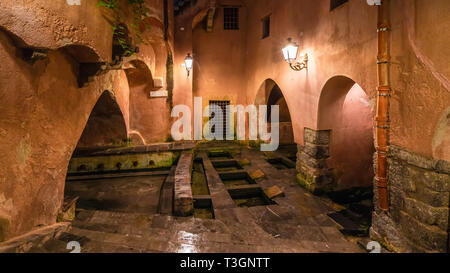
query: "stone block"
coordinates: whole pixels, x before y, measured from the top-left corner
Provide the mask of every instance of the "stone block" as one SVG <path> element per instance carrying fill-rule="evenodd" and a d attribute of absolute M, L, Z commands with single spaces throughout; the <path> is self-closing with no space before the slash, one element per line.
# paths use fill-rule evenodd
<path fill-rule="evenodd" d="M 410 198 L 405 197 L 404 200 L 404 209 L 406 213 L 413 217 L 417 220 L 425 224 L 432 226 L 438 226 L 442 231 L 446 231 L 448 226 L 449 209 L 445 207 L 441 208 L 436 208 L 417 200 Z"/>
<path fill-rule="evenodd" d="M 447 251 L 447 247 L 448 233 L 443 231 L 435 226 L 430 226 L 422 223 L 418 221 L 406 213 L 404 212 L 400 212 L 400 227 L 404 234 L 406 234 L 409 240 L 414 244 L 418 245 L 419 248 L 424 248 L 428 252 L 439 252 L 444 253 Z"/>
<path fill-rule="evenodd" d="M 330 157 L 329 146 L 327 145 L 318 145 L 309 143 L 305 143 L 305 145 L 303 151 L 304 153 L 317 160 L 321 159 L 325 159 L 329 157 Z"/>
<path fill-rule="evenodd" d="M 191 171 L 192 169 L 193 153 L 183 152 L 180 158 L 177 166 L 175 171 L 174 186 L 174 214 L 178 216 L 192 216 L 194 209 L 194 205 L 192 192 L 191 185 Z"/>
<path fill-rule="evenodd" d="M 391 159 L 390 158 L 388 162 L 389 174 L 389 179 L 390 183 L 393 187 L 397 187 L 407 192 L 416 192 L 416 184 L 414 180 L 410 179 L 409 178 L 410 174 L 408 169 L 406 165 L 401 161 Z"/>
<path fill-rule="evenodd" d="M 250 173 L 250 177 L 254 180 L 256 180 L 261 179 L 265 177 L 265 175 L 263 171 L 258 169 L 259 170 L 253 171 L 255 172 Z"/>
<path fill-rule="evenodd" d="M 395 158 L 396 160 L 400 160 L 404 161 L 409 164 L 420 168 L 427 169 L 431 169 L 429 170 L 435 169 L 435 168 L 437 161 L 427 158 L 421 156 L 405 150 L 401 148 L 391 144 L 389 153 L 389 157 Z"/>
<path fill-rule="evenodd" d="M 264 192 L 269 199 L 272 199 L 278 197 L 284 196 L 284 192 L 277 186 L 273 186 L 266 189 L 264 189 Z"/>
<path fill-rule="evenodd" d="M 302 151 L 303 152 L 299 152 L 297 156 L 297 167 L 299 167 L 301 165 L 305 165 L 312 168 L 322 169 L 323 168 L 327 168 L 327 164 L 326 159 L 316 159 L 314 158 Z"/>
<path fill-rule="evenodd" d="M 431 190 L 439 192 L 449 192 L 450 190 L 450 175 L 429 171 L 423 174 L 425 185 L 431 189 Z"/>
<path fill-rule="evenodd" d="M 303 172 L 298 172 L 298 173 L 296 177 L 298 183 L 306 189 L 312 193 L 318 195 L 328 192 L 332 191 L 334 184 L 334 180 L 330 174 L 325 173 L 314 175 Z"/>
<path fill-rule="evenodd" d="M 389 167 L 388 171 L 390 190 L 390 209 L 388 214 L 377 211 L 374 215 L 371 234 L 375 234 L 385 240 L 386 244 L 396 251 L 407 252 L 447 252 L 447 245 L 449 217 L 449 190 L 450 178 L 446 170 L 446 162 L 429 159 L 402 149 L 396 146 L 392 146 L 388 158 Z"/>
<path fill-rule="evenodd" d="M 392 219 L 397 224 L 400 220 L 400 214 L 399 216 L 400 211 L 404 208 L 404 199 L 405 197 L 403 192 L 400 188 L 392 186 L 389 191 L 389 195 L 390 205 L 391 208 L 390 212 Z"/>
<path fill-rule="evenodd" d="M 319 145 L 329 145 L 330 141 L 331 130 L 315 130 L 307 128 L 305 128 L 304 133 L 304 137 L 305 143 L 309 143 Z"/>
<path fill-rule="evenodd" d="M 420 200 L 434 207 L 449 207 L 449 192 L 438 192 L 431 190 L 426 187 L 424 187 L 420 189 L 416 195 L 415 194 L 416 199 Z"/>
<path fill-rule="evenodd" d="M 396 252 L 403 252 L 401 253 L 413 252 L 408 240 L 403 236 L 402 232 L 398 229 L 397 224 L 393 222 L 389 214 L 382 212 L 374 212 L 372 218 L 372 225 L 370 229 L 370 239 L 378 242 L 391 251 Z"/>
<path fill-rule="evenodd" d="M 435 167 L 437 172 L 449 175 L 450 173 L 450 161 L 438 160 Z"/>
<path fill-rule="evenodd" d="M 251 164 L 250 160 L 249 160 L 245 158 L 243 159 L 238 161 L 239 165 L 242 167 L 246 166 L 251 165 Z"/>

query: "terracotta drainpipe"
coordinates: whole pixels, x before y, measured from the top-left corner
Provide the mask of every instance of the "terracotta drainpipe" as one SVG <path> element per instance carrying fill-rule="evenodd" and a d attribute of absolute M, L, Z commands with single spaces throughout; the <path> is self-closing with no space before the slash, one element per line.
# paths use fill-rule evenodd
<path fill-rule="evenodd" d="M 387 156 L 389 149 L 389 131 L 390 127 L 389 112 L 390 84 L 389 72 L 390 60 L 389 43 L 390 37 L 389 8 L 390 0 L 383 0 L 382 5 L 378 6 L 378 55 L 377 60 L 378 76 L 377 99 L 376 132 L 376 150 L 377 166 L 375 179 L 378 192 L 378 207 L 383 211 L 389 211 L 388 188 L 388 170 Z"/>

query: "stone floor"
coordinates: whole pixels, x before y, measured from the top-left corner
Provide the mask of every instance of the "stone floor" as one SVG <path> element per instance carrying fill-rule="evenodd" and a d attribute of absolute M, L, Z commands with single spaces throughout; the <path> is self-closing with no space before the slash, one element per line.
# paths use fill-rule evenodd
<path fill-rule="evenodd" d="M 267 157 L 282 156 L 275 154 L 265 154 L 257 150 L 227 145 L 226 148 L 231 150 L 232 159 L 239 161 L 246 159 L 250 161 L 250 165 L 245 165 L 241 171 L 251 173 L 259 169 L 266 175 L 255 182 L 264 189 L 275 185 L 284 191 L 284 197 L 278 197 L 273 200 L 277 203 L 265 206 L 241 207 L 236 206 L 222 185 L 212 185 L 210 180 L 217 179 L 218 173 L 205 163 L 205 172 L 213 199 L 215 219 L 203 219 L 191 217 L 177 217 L 159 214 L 160 190 L 167 175 L 146 173 L 146 175 L 132 174 L 128 177 L 84 180 L 67 182 L 67 193 L 80 196 L 76 218 L 70 231 L 62 234 L 57 240 L 51 240 L 39 247 L 32 248 L 30 252 L 70 252 L 66 248 L 68 241 L 79 241 L 82 253 L 97 252 L 105 253 L 126 252 L 171 252 L 186 253 L 190 252 L 209 253 L 312 253 L 335 252 L 344 253 L 365 252 L 356 243 L 348 239 L 339 231 L 341 227 L 326 215 L 334 211 L 333 204 L 327 200 L 311 195 L 298 185 L 295 178 L 296 172 L 295 168 L 278 169 L 267 161 Z M 210 148 L 221 148 L 209 146 L 198 150 L 196 155 L 205 155 Z"/>

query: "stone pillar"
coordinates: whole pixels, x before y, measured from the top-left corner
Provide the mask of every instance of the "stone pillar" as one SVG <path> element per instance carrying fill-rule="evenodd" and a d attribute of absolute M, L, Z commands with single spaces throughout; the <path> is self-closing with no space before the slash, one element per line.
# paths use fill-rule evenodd
<path fill-rule="evenodd" d="M 308 190 L 315 194 L 320 194 L 331 190 L 334 182 L 332 171 L 328 168 L 326 160 L 330 157 L 329 149 L 331 130 L 313 130 L 305 127 L 304 136 L 304 146 L 298 145 L 297 166 L 297 181 Z"/>
<path fill-rule="evenodd" d="M 391 250 L 399 252 L 449 252 L 449 210 L 450 162 L 439 160 L 428 159 L 395 146 L 391 146 L 388 158 L 388 173 L 390 210 L 386 213 L 377 209 L 373 215 L 371 238 L 383 244 Z M 375 204 L 377 199 L 377 191 L 375 191 Z"/>

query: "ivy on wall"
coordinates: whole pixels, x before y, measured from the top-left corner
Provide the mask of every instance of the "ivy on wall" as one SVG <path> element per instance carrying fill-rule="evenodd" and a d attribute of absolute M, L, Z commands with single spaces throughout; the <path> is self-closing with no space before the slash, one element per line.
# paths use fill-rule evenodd
<path fill-rule="evenodd" d="M 172 53 L 171 53 L 169 49 L 166 64 L 166 80 L 168 95 L 168 100 L 170 105 L 170 109 L 174 108 L 173 107 L 173 92 L 174 84 L 173 59 Z"/>
<path fill-rule="evenodd" d="M 114 42 L 118 44 L 121 47 L 123 55 L 130 56 L 136 53 L 136 49 L 132 47 L 132 39 L 137 43 L 145 43 L 144 38 L 143 40 L 141 27 L 144 26 L 149 29 L 149 24 L 144 23 L 149 16 L 148 14 L 149 10 L 145 4 L 146 0 L 99 0 L 97 6 L 105 9 L 110 12 L 104 15 L 112 26 L 114 34 Z M 127 23 L 126 16 L 131 9 L 132 18 L 131 22 Z"/>

